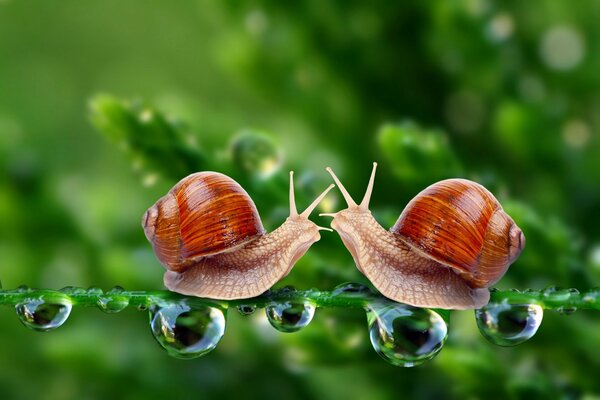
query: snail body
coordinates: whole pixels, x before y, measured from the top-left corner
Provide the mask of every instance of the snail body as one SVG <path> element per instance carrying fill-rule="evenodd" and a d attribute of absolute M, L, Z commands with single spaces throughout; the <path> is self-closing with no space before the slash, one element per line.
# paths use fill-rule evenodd
<path fill-rule="evenodd" d="M 188 295 L 217 299 L 234 299 L 254 297 L 264 292 L 288 274 L 296 262 L 320 236 L 319 230 L 324 230 L 307 218 L 334 185 L 330 185 L 303 213 L 299 214 L 296 209 L 293 186 L 293 173 L 290 173 L 290 215 L 282 225 L 271 233 L 266 233 L 255 205 L 244 189 L 232 179 L 220 173 L 208 171 L 192 174 L 181 180 L 163 197 L 147 210 L 142 219 L 145 235 L 152 245 L 156 256 L 166 269 L 163 282 L 169 290 Z"/>
<path fill-rule="evenodd" d="M 375 162 L 368 187 L 361 204 L 356 204 L 330 168 L 328 170 L 336 182 L 348 204 L 348 208 L 334 214 L 323 214 L 333 216 L 332 228 L 336 230 L 353 257 L 358 268 L 383 295 L 393 300 L 421 307 L 456 309 L 480 308 L 489 301 L 489 292 L 487 288 L 499 280 L 520 254 L 525 244 L 525 239 L 522 232 L 492 194 L 478 183 L 463 179 L 448 179 L 433 184 L 422 191 L 407 205 L 392 228 L 388 232 L 375 220 L 368 208 L 373 186 L 376 168 Z"/>

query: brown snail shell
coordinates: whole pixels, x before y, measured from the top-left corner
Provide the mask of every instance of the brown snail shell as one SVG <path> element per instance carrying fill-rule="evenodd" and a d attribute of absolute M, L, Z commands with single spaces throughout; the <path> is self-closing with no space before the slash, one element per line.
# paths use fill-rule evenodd
<path fill-rule="evenodd" d="M 152 244 L 159 260 L 167 269 L 180 272 L 186 269 L 195 259 L 231 250 L 265 234 L 256 206 L 248 194 L 237 182 L 225 175 L 215 172 L 200 172 L 188 176 L 175 185 L 165 196 L 160 199 L 143 215 L 143 226 L 146 237 Z"/>
<path fill-rule="evenodd" d="M 520 254 L 525 242 L 524 236 L 511 217 L 506 214 L 497 200 L 488 190 L 478 183 L 463 179 L 448 179 L 433 184 L 422 191 L 407 205 L 390 231 L 400 236 L 406 243 L 440 263 L 451 267 L 474 287 L 479 288 L 487 287 L 496 282 L 503 276 L 509 266 Z"/>

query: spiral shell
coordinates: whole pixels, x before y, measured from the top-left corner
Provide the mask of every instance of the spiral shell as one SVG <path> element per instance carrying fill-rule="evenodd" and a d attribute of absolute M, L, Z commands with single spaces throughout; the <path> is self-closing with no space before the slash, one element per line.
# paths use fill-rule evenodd
<path fill-rule="evenodd" d="M 525 244 L 524 236 L 511 217 L 506 214 L 497 200 L 486 188 L 472 181 L 461 179 L 448 179 L 436 183 L 423 190 L 408 204 L 390 231 L 397 235 L 417 252 L 453 269 L 473 288 L 481 288 L 490 286 L 502 277 L 510 265 L 520 254 Z"/>
<path fill-rule="evenodd" d="M 200 258 L 234 250 L 265 234 L 256 206 L 244 189 L 234 180 L 220 173 L 208 171 L 192 174 L 181 180 L 163 197 L 147 210 L 142 219 L 142 224 L 146 237 L 152 244 L 155 253 L 160 262 L 168 269 L 177 272 L 182 272 Z"/>

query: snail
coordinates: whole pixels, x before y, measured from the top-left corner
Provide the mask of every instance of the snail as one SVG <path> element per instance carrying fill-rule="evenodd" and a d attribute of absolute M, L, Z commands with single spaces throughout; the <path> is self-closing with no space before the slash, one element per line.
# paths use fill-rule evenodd
<path fill-rule="evenodd" d="M 521 230 L 504 211 L 496 198 L 479 183 L 463 179 L 449 179 L 437 182 L 426 188 L 410 201 L 389 232 L 380 226 L 369 211 L 369 203 L 372 192 L 377 164 L 374 163 L 367 190 L 361 203 L 357 205 L 332 170 L 327 168 L 348 204 L 348 208 L 333 214 L 320 214 L 333 217 L 331 225 L 339 234 L 343 242 L 352 255 L 358 268 L 384 296 L 396 301 L 420 307 L 452 309 L 466 309 L 479 308 L 488 303 L 490 295 L 487 288 L 499 280 L 518 257 L 525 245 L 525 238 Z"/>
<path fill-rule="evenodd" d="M 293 266 L 312 244 L 320 239 L 320 230 L 332 230 L 320 227 L 307 218 L 334 185 L 330 185 L 301 215 L 297 212 L 294 195 L 293 172 L 290 172 L 290 186 L 289 191 L 290 215 L 280 227 L 270 233 L 265 232 L 254 202 L 240 185 L 229 177 L 217 172 L 200 172 L 188 176 L 175 185 L 168 193 L 147 210 L 142 219 L 142 223 L 146 237 L 152 244 L 155 255 L 167 270 L 164 275 L 164 284 L 169 290 L 193 296 L 227 300 L 254 297 L 264 292 L 289 273 Z"/>

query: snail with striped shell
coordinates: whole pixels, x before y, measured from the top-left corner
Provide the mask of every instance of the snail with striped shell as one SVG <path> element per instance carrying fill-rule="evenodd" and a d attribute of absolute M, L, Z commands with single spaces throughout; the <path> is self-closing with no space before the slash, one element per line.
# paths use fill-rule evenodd
<path fill-rule="evenodd" d="M 499 280 L 518 257 L 525 245 L 525 238 L 521 230 L 505 212 L 495 197 L 480 184 L 464 179 L 448 179 L 433 184 L 422 191 L 406 206 L 395 224 L 389 231 L 380 226 L 369 211 L 369 203 L 373 187 L 377 163 L 374 163 L 367 190 L 361 203 L 357 205 L 332 170 L 327 167 L 349 207 L 334 214 L 320 214 L 333 217 L 332 228 L 336 230 L 353 257 L 358 268 L 384 296 L 396 301 L 422 307 L 453 309 L 479 308 L 488 303 L 490 295 L 487 288 Z"/>
<path fill-rule="evenodd" d="M 183 294 L 216 299 L 236 299 L 253 297 L 263 293 L 288 274 L 299 258 L 303 256 L 310 246 L 321 238 L 318 230 L 330 230 L 318 226 L 307 218 L 334 185 L 330 185 L 301 215 L 296 210 L 293 182 L 293 172 L 290 172 L 290 215 L 282 225 L 271 233 L 265 233 L 255 204 L 243 188 L 231 178 L 218 172 L 200 172 L 188 176 L 175 185 L 168 193 L 147 210 L 142 219 L 142 223 L 146 237 L 151 243 L 158 259 L 168 271 L 164 274 L 164 284 L 169 290 Z"/>

